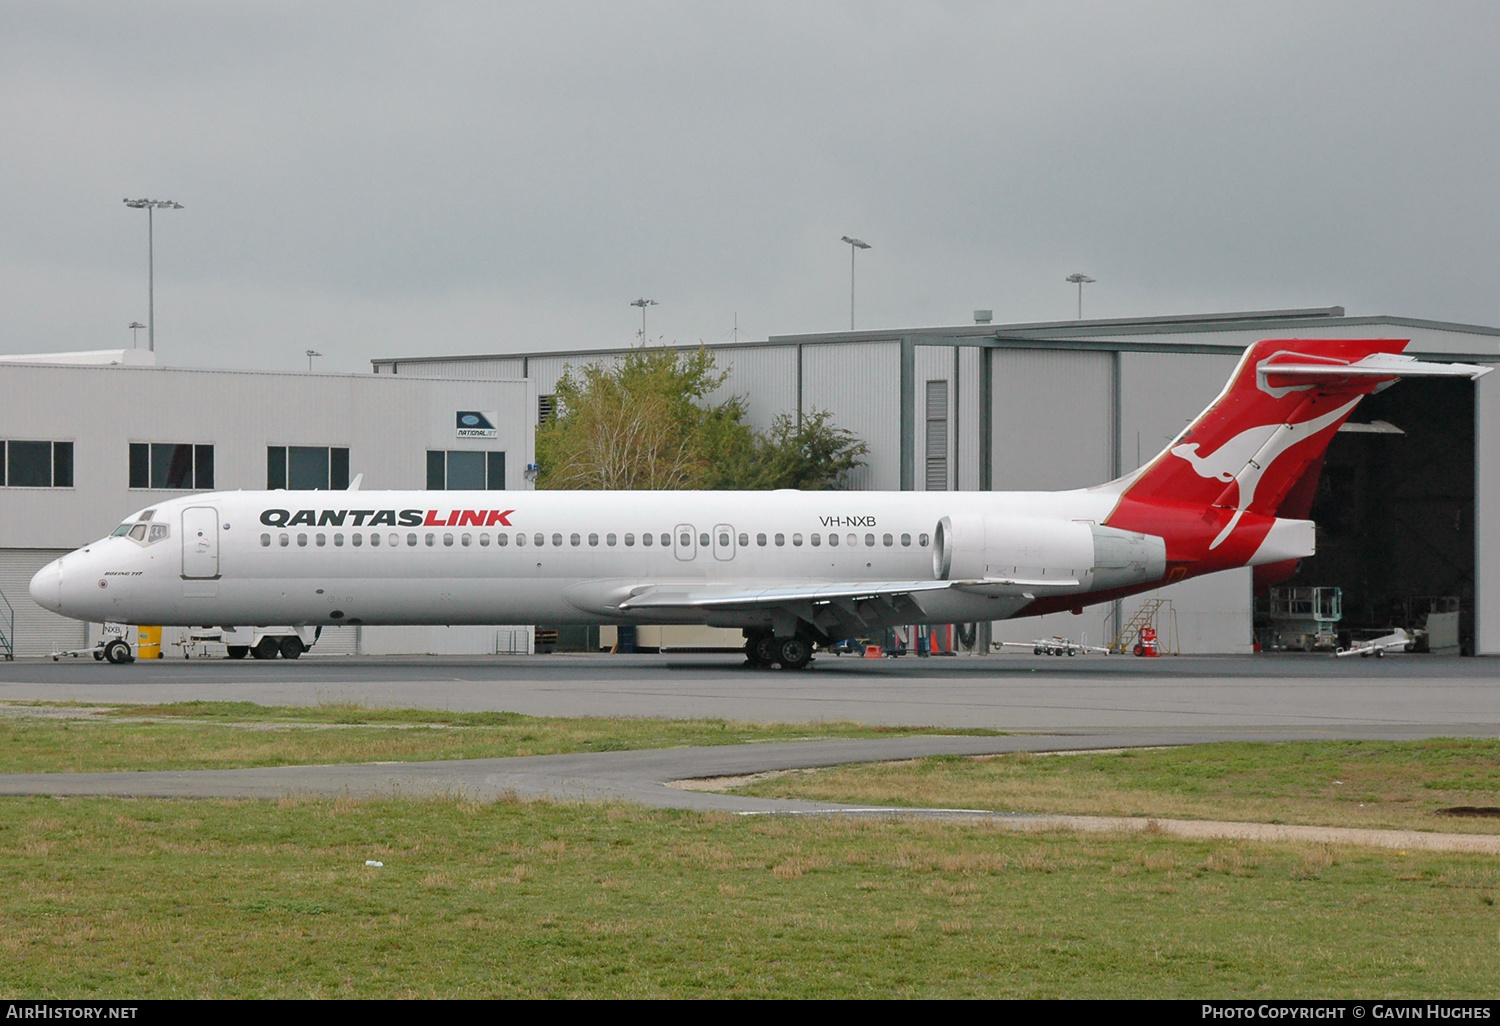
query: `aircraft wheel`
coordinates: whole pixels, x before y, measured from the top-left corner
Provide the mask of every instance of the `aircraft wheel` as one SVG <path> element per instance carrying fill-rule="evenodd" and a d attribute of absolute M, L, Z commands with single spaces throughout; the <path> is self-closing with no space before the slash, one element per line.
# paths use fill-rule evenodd
<path fill-rule="evenodd" d="M 104 658 L 104 654 L 102 650 L 96 649 L 93 653 L 93 658 L 97 661 L 102 661 Z"/>
<path fill-rule="evenodd" d="M 798 635 L 789 638 L 781 639 L 778 644 L 778 656 L 777 661 L 783 670 L 800 670 L 804 668 L 812 661 L 812 645 L 805 637 Z"/>
<path fill-rule="evenodd" d="M 275 659 L 280 650 L 279 642 L 276 637 L 266 636 L 250 650 L 250 654 L 256 659 Z"/>
<path fill-rule="evenodd" d="M 753 668 L 763 668 L 771 666 L 775 662 L 774 637 L 768 634 L 760 632 L 755 632 L 747 635 L 744 648 L 747 664 Z"/>
<path fill-rule="evenodd" d="M 283 659 L 295 660 L 307 650 L 297 635 L 284 637 L 280 642 L 280 653 Z"/>
<path fill-rule="evenodd" d="M 1375 653 L 1375 657 L 1383 659 L 1385 655 L 1385 649 L 1378 649 Z"/>
<path fill-rule="evenodd" d="M 250 650 L 249 646 L 227 646 L 226 650 L 227 658 L 234 660 L 242 660 L 249 654 Z"/>
<path fill-rule="evenodd" d="M 104 651 L 104 658 L 116 665 L 129 663 L 134 661 L 127 643 L 116 639 L 107 645 Z"/>

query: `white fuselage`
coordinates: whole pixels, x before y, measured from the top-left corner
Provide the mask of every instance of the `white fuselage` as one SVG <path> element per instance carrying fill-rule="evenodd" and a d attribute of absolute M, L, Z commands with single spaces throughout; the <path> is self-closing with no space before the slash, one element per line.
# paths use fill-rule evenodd
<path fill-rule="evenodd" d="M 1110 491 L 1087 489 L 1054 493 L 772 492 L 242 492 L 199 494 L 167 501 L 132 516 L 115 534 L 67 555 L 38 573 L 31 590 L 40 605 L 86 620 L 191 625 L 270 624 L 712 623 L 727 626 L 771 626 L 773 614 L 752 601 L 727 608 L 663 603 L 633 608 L 627 599 L 646 590 L 697 596 L 867 582 L 875 595 L 889 582 L 932 582 L 953 572 L 934 565 L 939 520 L 988 526 L 991 551 L 958 555 L 963 577 L 1054 575 L 1046 593 L 1080 595 L 1122 582 L 1096 572 L 1091 526 L 1104 522 L 1118 498 Z M 1032 601 L 1039 588 L 999 583 L 989 588 L 916 592 L 910 604 L 882 615 L 891 622 L 955 622 L 1009 617 Z M 1067 535 L 1050 549 L 1037 538 Z M 1159 565 L 1142 566 L 1134 574 L 1160 573 Z"/>

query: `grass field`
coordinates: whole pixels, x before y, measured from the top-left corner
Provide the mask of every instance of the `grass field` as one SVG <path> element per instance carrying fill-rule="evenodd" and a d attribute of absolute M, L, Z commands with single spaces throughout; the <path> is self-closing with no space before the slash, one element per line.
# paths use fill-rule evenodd
<path fill-rule="evenodd" d="M 0 773 L 200 769 L 361 762 L 482 758 L 828 738 L 864 738 L 927 734 L 992 734 L 996 731 L 874 727 L 842 722 L 812 724 L 754 724 L 715 720 L 691 720 L 534 717 L 511 713 L 369 708 L 349 705 L 275 707 L 243 702 L 190 702 L 159 705 L 0 704 Z"/>
<path fill-rule="evenodd" d="M 1157 834 L 1016 833 L 973 822 L 757 817 L 658 811 L 623 804 L 390 799 L 251 801 L 0 798 L 0 997 L 778 996 L 1495 998 L 1500 965 L 1500 858 L 1314 844 L 1182 840 Z M 1233 744 L 1119 753 L 936 759 L 785 774 L 743 788 L 751 793 L 1026 811 L 1158 815 L 1496 832 L 1495 821 L 1442 819 L 1438 807 L 1500 804 L 1500 742 L 1442 740 L 1406 743 Z M 0 769 L 131 769 L 458 757 L 895 734 L 849 724 L 763 726 L 709 721 L 575 720 L 344 707 L 272 708 L 226 702 L 164 706 L 33 706 L 0 715 Z"/>
<path fill-rule="evenodd" d="M 1500 972 L 1500 863 L 1493 859 L 1314 846 L 1184 842 L 1149 836 L 1018 835 L 960 823 L 768 819 L 651 811 L 634 807 L 505 802 L 482 806 L 448 801 L 295 801 L 269 802 L 6 799 L 0 805 L 0 988 L 3 997 L 765 996 L 1494 997 Z"/>
<path fill-rule="evenodd" d="M 734 789 L 734 793 L 765 797 L 812 798 L 853 803 L 974 808 L 1009 811 L 1238 820 L 1339 826 L 1500 833 L 1500 820 L 1447 817 L 1437 811 L 1457 806 L 1500 806 L 1500 741 L 1489 739 L 1438 739 L 1412 742 L 1305 742 L 1270 744 L 1230 743 L 1104 753 L 927 758 L 908 762 L 837 767 L 785 774 Z"/>

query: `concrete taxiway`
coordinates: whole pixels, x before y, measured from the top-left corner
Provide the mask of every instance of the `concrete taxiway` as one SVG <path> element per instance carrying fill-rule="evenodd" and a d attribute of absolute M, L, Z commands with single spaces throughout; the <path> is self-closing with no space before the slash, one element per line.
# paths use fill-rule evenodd
<path fill-rule="evenodd" d="M 1462 725 L 1500 729 L 1500 660 L 1418 656 L 1338 660 L 1325 656 L 1192 657 L 1149 659 L 1105 656 L 1054 658 L 1026 655 L 973 658 L 874 660 L 821 656 L 809 671 L 749 670 L 735 657 L 708 655 L 386 659 L 306 657 L 296 662 L 160 661 L 122 666 L 86 662 L 0 662 L 0 700 L 76 700 L 85 702 L 227 700 L 296 705 L 346 702 L 375 706 L 511 711 L 535 715 L 703 717 L 763 722 L 857 721 L 870 724 L 975 727 L 1024 731 L 1353 725 Z"/>

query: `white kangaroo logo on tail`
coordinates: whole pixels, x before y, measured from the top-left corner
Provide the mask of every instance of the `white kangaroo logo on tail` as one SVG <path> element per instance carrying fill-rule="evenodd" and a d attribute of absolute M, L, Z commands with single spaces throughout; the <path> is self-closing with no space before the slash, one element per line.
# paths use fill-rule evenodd
<path fill-rule="evenodd" d="M 1217 548 L 1230 534 L 1252 502 L 1260 479 L 1276 459 L 1295 444 L 1317 433 L 1347 415 L 1359 401 L 1360 397 L 1320 417 L 1295 424 L 1266 425 L 1242 431 L 1207 456 L 1199 456 L 1197 443 L 1177 445 L 1170 450 L 1172 454 L 1189 462 L 1200 476 L 1225 483 L 1238 481 L 1238 497 L 1235 511 L 1229 522 L 1210 545 L 1210 550 Z"/>

